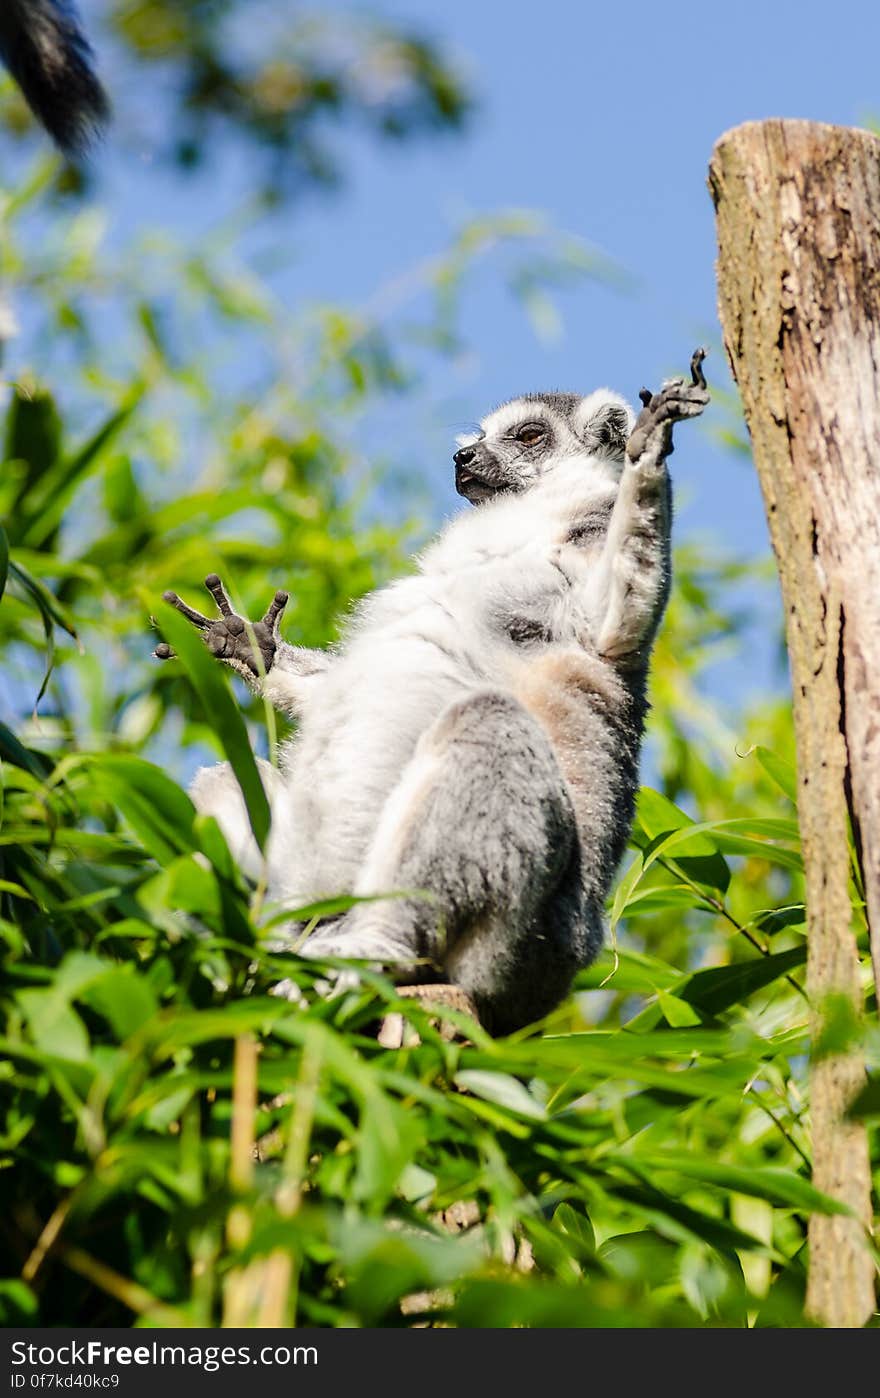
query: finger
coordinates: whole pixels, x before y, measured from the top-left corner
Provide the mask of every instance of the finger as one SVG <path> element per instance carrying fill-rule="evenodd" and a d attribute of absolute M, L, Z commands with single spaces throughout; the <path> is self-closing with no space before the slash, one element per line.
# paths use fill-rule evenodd
<path fill-rule="evenodd" d="M 702 363 L 706 356 L 707 352 L 706 347 L 699 347 L 694 353 L 692 357 L 690 366 L 693 385 L 704 389 L 708 388 L 702 368 Z"/>
<path fill-rule="evenodd" d="M 164 642 L 159 642 L 153 652 L 153 656 L 158 659 L 163 660 L 174 658 L 175 654 L 170 646 Z"/>
<path fill-rule="evenodd" d="M 205 629 L 211 624 L 210 619 L 187 605 L 175 592 L 169 590 L 163 593 L 163 600 L 173 606 L 194 625 L 200 629 Z"/>
<path fill-rule="evenodd" d="M 664 398 L 659 404 L 653 414 L 653 425 L 658 425 L 669 422 L 674 422 L 701 415 L 706 405 L 706 403 L 685 398 Z"/>
<path fill-rule="evenodd" d="M 205 585 L 211 593 L 222 615 L 227 618 L 235 615 L 233 608 L 220 579 L 217 574 L 211 573 L 205 579 Z"/>
<path fill-rule="evenodd" d="M 642 387 L 638 392 L 638 396 L 644 407 L 648 407 L 650 404 L 653 396 L 651 390 L 646 387 Z"/>
<path fill-rule="evenodd" d="M 289 593 L 278 589 L 263 619 L 263 624 L 274 632 L 279 622 L 281 616 L 289 600 Z"/>

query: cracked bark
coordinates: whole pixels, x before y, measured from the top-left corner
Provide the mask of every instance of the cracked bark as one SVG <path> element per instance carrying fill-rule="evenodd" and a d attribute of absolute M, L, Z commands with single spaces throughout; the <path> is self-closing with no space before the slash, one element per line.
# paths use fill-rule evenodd
<path fill-rule="evenodd" d="M 805 859 L 809 941 L 807 981 L 817 1033 L 822 1004 L 829 994 L 845 995 L 860 1015 L 863 995 L 848 890 L 847 822 L 850 817 L 863 868 L 875 983 L 880 979 L 880 141 L 866 132 L 790 119 L 743 124 L 721 138 L 713 151 L 709 180 L 717 215 L 719 307 L 728 356 L 742 396 L 781 581 L 791 670 L 799 772 L 798 805 Z M 864 1239 L 871 1222 L 870 1174 L 866 1132 L 844 1114 L 864 1080 L 864 1060 L 858 1047 L 812 1063 L 810 1090 L 814 1184 L 853 1209 L 853 1218 L 812 1216 L 809 1234 L 808 1311 L 827 1326 L 863 1325 L 874 1309 L 873 1264 Z"/>

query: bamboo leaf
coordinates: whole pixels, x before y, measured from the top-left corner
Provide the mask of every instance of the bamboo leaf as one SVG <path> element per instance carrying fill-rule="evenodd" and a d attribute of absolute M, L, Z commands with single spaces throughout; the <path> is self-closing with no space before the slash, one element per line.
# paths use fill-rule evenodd
<path fill-rule="evenodd" d="M 737 963 L 728 967 L 711 968 L 694 974 L 675 990 L 679 999 L 698 1007 L 707 1014 L 716 1015 L 736 1004 L 741 1003 L 757 991 L 763 989 L 779 977 L 806 963 L 806 946 L 799 946 L 786 951 Z"/>
<path fill-rule="evenodd" d="M 656 1171 L 670 1170 L 682 1176 L 728 1190 L 766 1200 L 775 1205 L 789 1207 L 811 1213 L 852 1215 L 849 1208 L 819 1191 L 801 1176 L 792 1171 L 766 1166 L 742 1166 L 674 1153 L 646 1154 L 638 1153 L 638 1162 L 641 1170 Z"/>
<path fill-rule="evenodd" d="M 73 495 L 82 483 L 100 464 L 104 454 L 113 443 L 138 406 L 145 392 L 145 384 L 134 384 L 121 407 L 113 411 L 105 421 L 73 456 L 65 460 L 60 460 L 44 472 L 28 499 L 29 507 L 24 516 L 20 534 L 21 541 L 25 546 L 39 549 L 54 534 Z"/>
<path fill-rule="evenodd" d="M 777 787 L 796 805 L 797 799 L 797 773 L 795 767 L 770 749 L 760 745 L 756 745 L 753 751 L 758 762 Z"/>

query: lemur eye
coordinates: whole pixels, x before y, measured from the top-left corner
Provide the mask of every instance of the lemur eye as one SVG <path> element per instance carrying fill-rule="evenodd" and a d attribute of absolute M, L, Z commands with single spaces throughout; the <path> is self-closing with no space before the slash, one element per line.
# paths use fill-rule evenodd
<path fill-rule="evenodd" d="M 518 441 L 527 446 L 535 445 L 544 438 L 546 434 L 546 430 L 542 425 L 535 423 L 530 423 L 519 428 L 515 434 Z"/>

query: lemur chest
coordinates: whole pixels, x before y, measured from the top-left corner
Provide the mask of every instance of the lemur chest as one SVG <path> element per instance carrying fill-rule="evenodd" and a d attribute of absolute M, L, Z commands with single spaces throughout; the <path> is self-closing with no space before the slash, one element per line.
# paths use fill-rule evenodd
<path fill-rule="evenodd" d="M 592 576 L 599 561 L 613 505 L 612 494 L 570 495 L 547 501 L 532 497 L 520 497 L 497 509 L 487 505 L 456 522 L 421 561 L 421 571 L 373 595 L 358 630 L 390 641 L 412 637 L 461 654 L 474 652 L 472 659 L 499 647 L 523 654 L 553 643 L 582 644 L 586 606 L 588 612 Z"/>

